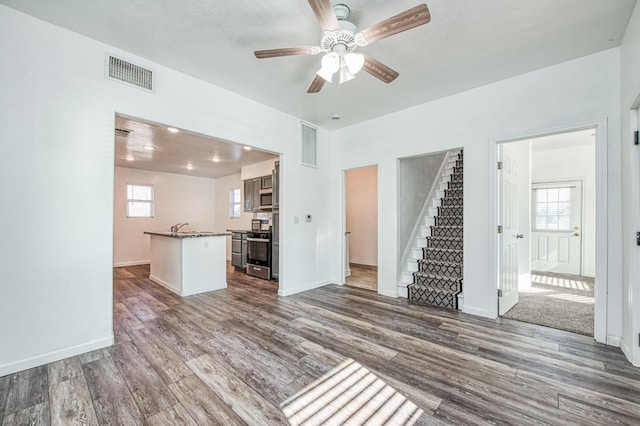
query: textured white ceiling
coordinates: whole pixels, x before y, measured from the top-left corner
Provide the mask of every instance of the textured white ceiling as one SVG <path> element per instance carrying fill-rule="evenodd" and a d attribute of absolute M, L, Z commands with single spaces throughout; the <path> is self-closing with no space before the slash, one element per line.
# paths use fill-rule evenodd
<path fill-rule="evenodd" d="M 271 159 L 276 159 L 276 155 L 255 149 L 247 151 L 242 145 L 232 143 L 182 130 L 176 133 L 169 131 L 167 126 L 121 115 L 116 115 L 115 129 L 123 129 L 131 131 L 127 136 L 120 136 L 116 131 L 115 166 L 146 170 L 187 175 L 214 179 L 220 177 L 240 173 L 241 167 Z M 145 150 L 144 145 L 154 146 L 154 151 Z M 219 158 L 219 162 L 212 161 L 214 157 Z M 126 157 L 131 157 L 134 161 L 128 161 Z M 192 165 L 191 169 L 187 169 L 187 165 Z"/>
<path fill-rule="evenodd" d="M 339 87 L 327 86 L 318 94 L 305 93 L 321 61 L 319 56 L 298 56 L 257 60 L 253 54 L 254 50 L 319 44 L 320 29 L 307 0 L 238 0 L 228 1 L 208 0 L 121 0 L 99 1 L 75 0 L 0 0 L 4 4 L 40 18 L 204 80 L 330 129 L 346 126 L 509 77 L 618 46 L 637 0 L 426 0 L 433 19 L 427 24 L 360 49 L 401 73 L 399 77 L 388 86 L 366 73 Z M 352 11 L 350 20 L 362 29 L 418 4 L 419 0 L 346 0 Z M 333 113 L 343 117 L 340 121 L 330 120 Z"/>

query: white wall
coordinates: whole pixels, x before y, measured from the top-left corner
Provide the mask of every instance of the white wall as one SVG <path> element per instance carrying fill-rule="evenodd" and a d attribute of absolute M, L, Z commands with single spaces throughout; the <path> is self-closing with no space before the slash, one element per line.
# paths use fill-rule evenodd
<path fill-rule="evenodd" d="M 244 180 L 270 175 L 271 175 L 275 167 L 274 166 L 276 159 L 268 160 L 262 162 L 249 165 L 242 167 L 241 172 L 241 179 Z"/>
<path fill-rule="evenodd" d="M 331 278 L 328 253 L 332 231 L 327 200 L 330 188 L 324 184 L 322 170 L 330 162 L 323 147 L 333 136 L 322 128 L 318 128 L 319 168 L 309 168 L 298 165 L 299 119 L 199 80 L 31 17 L 0 5 L 0 57 L 12 59 L 2 65 L 0 116 L 3 142 L 0 146 L 0 196 L 7 207 L 0 211 L 0 222 L 6 224 L 0 249 L 0 376 L 5 374 L 112 344 L 112 291 L 114 188 L 114 125 L 117 112 L 282 154 L 281 247 L 280 295 L 327 284 Z M 154 69 L 156 77 L 155 94 L 104 79 L 104 69 L 106 51 Z M 315 221 L 293 225 L 292 216 L 312 213 Z"/>
<path fill-rule="evenodd" d="M 596 223 L 595 140 L 591 139 L 587 144 L 580 146 L 560 147 L 553 149 L 540 150 L 535 148 L 535 140 L 533 140 L 534 148 L 532 152 L 532 182 L 583 180 L 583 205 L 582 228 L 583 254 L 582 275 L 591 277 L 595 277 L 596 241 Z"/>
<path fill-rule="evenodd" d="M 363 164 L 378 164 L 380 187 L 379 246 L 392 255 L 382 257 L 379 266 L 379 292 L 396 296 L 398 244 L 397 211 L 397 158 L 463 146 L 465 159 L 464 224 L 464 311 L 492 318 L 497 315 L 495 275 L 490 276 L 496 255 L 488 249 L 495 240 L 494 229 L 486 225 L 493 222 L 496 207 L 488 205 L 496 190 L 488 186 L 490 178 L 489 168 L 495 168 L 494 159 L 489 159 L 490 146 L 497 141 L 520 139 L 561 129 L 582 126 L 586 122 L 607 124 L 609 222 L 607 243 L 608 259 L 608 304 L 607 335 L 614 339 L 621 334 L 620 302 L 621 296 L 620 172 L 620 120 L 619 103 L 620 65 L 618 48 L 550 67 L 458 94 L 346 128 L 336 132 L 332 154 L 334 161 L 333 170 L 328 172 L 328 186 L 336 187 L 342 171 Z M 337 282 L 340 273 L 341 241 L 337 235 L 332 242 L 334 278 Z M 335 204 L 341 205 L 342 194 L 334 194 Z M 340 217 L 334 213 L 333 223 L 340 224 Z"/>
<path fill-rule="evenodd" d="M 243 191 L 243 184 L 240 173 L 216 179 L 216 194 L 215 209 L 216 231 L 237 230 L 251 230 L 251 220 L 253 217 L 253 213 L 248 213 L 241 210 L 241 217 L 237 218 L 231 218 L 229 213 L 229 192 L 234 189 L 241 189 L 241 194 Z M 227 259 L 231 261 L 231 237 L 227 237 Z"/>
<path fill-rule="evenodd" d="M 345 175 L 346 197 L 346 229 L 351 232 L 349 243 L 349 253 L 350 263 L 374 266 L 378 265 L 378 246 L 377 242 L 378 228 L 378 200 L 377 191 L 378 183 L 376 166 L 347 171 Z"/>
<path fill-rule="evenodd" d="M 636 246 L 635 237 L 636 232 L 640 231 L 640 147 L 633 145 L 633 131 L 638 129 L 638 121 L 636 112 L 633 113 L 635 119 L 631 118 L 631 108 L 637 109 L 640 102 L 640 7 L 636 6 L 621 46 L 621 111 L 622 123 L 621 127 L 622 141 L 622 208 L 623 240 L 622 295 L 623 293 L 622 308 L 623 316 L 621 349 L 634 364 L 640 366 L 640 344 L 639 340 L 640 326 L 640 247 Z"/>
<path fill-rule="evenodd" d="M 149 235 L 144 234 L 145 231 L 169 231 L 171 226 L 177 223 L 189 223 L 181 230 L 216 231 L 224 230 L 215 226 L 216 203 L 221 201 L 216 198 L 216 180 L 177 174 L 154 172 L 129 168 L 115 167 L 114 203 L 114 266 L 123 266 L 149 263 L 150 257 Z M 126 218 L 127 184 L 154 185 L 154 218 Z M 226 204 L 228 216 L 228 193 Z"/>

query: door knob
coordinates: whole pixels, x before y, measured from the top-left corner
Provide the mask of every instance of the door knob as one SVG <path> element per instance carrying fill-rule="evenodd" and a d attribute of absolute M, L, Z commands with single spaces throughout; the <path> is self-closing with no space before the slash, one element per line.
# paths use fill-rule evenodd
<path fill-rule="evenodd" d="M 522 234 L 517 234 L 516 237 L 518 239 L 523 239 L 524 237 L 524 235 Z"/>
<path fill-rule="evenodd" d="M 580 234 L 577 232 L 576 231 L 573 235 L 575 236 L 579 236 Z"/>

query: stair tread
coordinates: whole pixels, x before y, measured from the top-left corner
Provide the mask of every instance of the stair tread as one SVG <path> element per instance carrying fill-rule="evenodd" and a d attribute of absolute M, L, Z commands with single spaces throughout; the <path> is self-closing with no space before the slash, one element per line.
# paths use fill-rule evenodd
<path fill-rule="evenodd" d="M 463 237 L 459 237 L 441 236 L 427 236 L 424 238 L 431 239 L 445 240 L 452 241 L 462 241 L 463 239 Z"/>
<path fill-rule="evenodd" d="M 435 287 L 428 285 L 422 284 L 412 283 L 407 285 L 407 288 L 413 287 L 418 288 L 425 290 L 427 290 L 434 293 L 444 293 L 449 294 L 456 295 L 461 293 L 461 290 L 444 289 Z"/>
<path fill-rule="evenodd" d="M 428 250 L 454 252 L 461 252 L 464 250 L 460 249 L 451 249 L 432 247 L 424 247 L 423 250 Z"/>
<path fill-rule="evenodd" d="M 461 277 L 455 277 L 430 273 L 428 272 L 417 271 L 413 273 L 414 276 L 417 275 L 424 277 L 431 277 L 437 279 L 451 281 L 461 282 L 463 278 Z"/>
<path fill-rule="evenodd" d="M 427 263 L 431 263 L 446 266 L 462 266 L 463 264 L 464 263 L 458 262 L 453 262 L 441 260 L 425 259 L 418 259 L 418 262 Z"/>

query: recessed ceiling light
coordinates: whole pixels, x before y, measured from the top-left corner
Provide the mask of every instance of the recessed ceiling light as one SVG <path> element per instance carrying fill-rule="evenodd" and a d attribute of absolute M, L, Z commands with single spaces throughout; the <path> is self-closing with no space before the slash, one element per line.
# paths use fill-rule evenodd
<path fill-rule="evenodd" d="M 129 156 L 125 156 L 124 159 L 127 161 L 133 161 L 136 159 L 132 156 L 128 155 Z"/>
<path fill-rule="evenodd" d="M 195 167 L 190 163 L 186 165 L 186 168 L 189 170 L 191 170 Z"/>
<path fill-rule="evenodd" d="M 170 132 L 175 133 L 179 132 L 179 129 L 172 127 L 167 127 L 167 130 Z"/>
<path fill-rule="evenodd" d="M 221 160 L 220 158 L 216 156 L 217 157 L 213 157 L 211 160 L 211 161 L 216 162 L 220 162 Z"/>
<path fill-rule="evenodd" d="M 156 149 L 154 146 L 150 145 L 145 145 L 144 144 L 143 149 L 150 151 L 152 151 Z"/>
<path fill-rule="evenodd" d="M 252 147 L 248 146 L 244 146 L 243 149 L 247 151 L 253 150 L 252 149 Z"/>

